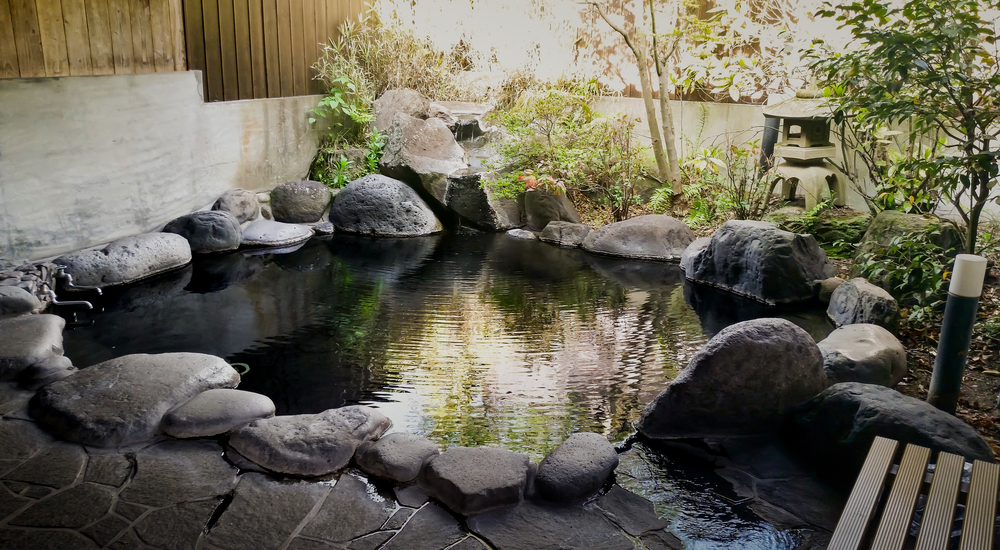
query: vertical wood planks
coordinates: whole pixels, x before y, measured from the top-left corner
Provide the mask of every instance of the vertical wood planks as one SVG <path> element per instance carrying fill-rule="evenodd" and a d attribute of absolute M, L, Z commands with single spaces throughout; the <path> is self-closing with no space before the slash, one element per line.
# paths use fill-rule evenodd
<path fill-rule="evenodd" d="M 289 97 L 295 95 L 293 79 L 292 62 L 293 57 L 291 17 L 291 11 L 289 3 L 283 0 L 276 0 L 277 8 L 276 22 L 279 48 L 279 61 L 277 66 L 280 82 L 280 91 L 278 97 Z"/>
<path fill-rule="evenodd" d="M 149 3 L 150 13 L 150 26 L 152 42 L 152 53 L 153 67 L 156 72 L 174 71 L 173 27 L 170 20 L 173 16 L 170 4 L 165 0 L 153 0 Z"/>
<path fill-rule="evenodd" d="M 235 13 L 233 0 L 218 0 L 218 13 L 222 62 L 223 96 L 226 101 L 239 99 L 238 76 L 238 67 L 236 49 Z"/>
<path fill-rule="evenodd" d="M 14 38 L 18 60 L 20 77 L 24 78 L 45 76 L 45 70 L 39 26 L 35 4 L 35 0 L 9 0 L 9 6 L 14 33 Z"/>
<path fill-rule="evenodd" d="M 277 9 L 275 0 L 262 0 L 264 55 L 264 66 L 267 91 L 266 97 L 276 98 L 281 96 L 279 41 L 277 18 Z"/>
<path fill-rule="evenodd" d="M 172 44 L 174 67 L 174 71 L 187 71 L 185 39 L 184 14 L 182 4 L 182 0 L 167 0 L 169 8 L 171 27 Z"/>
<path fill-rule="evenodd" d="M 204 98 L 208 99 L 206 67 L 204 23 L 202 15 L 203 9 L 201 0 L 184 0 L 183 12 L 184 16 L 183 26 L 185 39 L 185 49 L 187 66 L 188 70 L 197 70 L 202 71 Z"/>
<path fill-rule="evenodd" d="M 131 0 L 129 4 L 131 19 L 133 50 L 133 65 L 135 73 L 146 73 L 155 72 L 152 31 L 151 26 L 151 17 L 150 0 Z M 161 4 L 163 0 L 153 0 Z"/>
<path fill-rule="evenodd" d="M 252 76 L 252 62 L 248 0 L 233 0 L 234 11 L 235 49 L 237 65 L 238 99 L 253 99 Z"/>
<path fill-rule="evenodd" d="M 268 97 L 265 67 L 265 51 L 262 0 L 248 0 L 250 52 L 251 93 L 250 98 L 263 98 Z"/>
<path fill-rule="evenodd" d="M 222 50 L 220 31 L 218 0 L 203 0 L 202 4 L 204 21 L 204 34 L 206 65 L 203 74 L 207 92 L 206 101 L 218 101 L 224 99 Z"/>
<path fill-rule="evenodd" d="M 131 16 L 127 0 L 108 0 L 108 9 L 110 18 L 111 38 L 114 68 L 115 74 L 132 74 L 134 66 L 133 61 L 134 57 L 131 24 Z"/>
<path fill-rule="evenodd" d="M 307 72 L 304 46 L 305 42 L 303 34 L 303 22 L 304 16 L 303 1 L 292 2 L 290 13 L 291 28 L 290 29 L 292 46 L 291 47 L 291 53 L 292 57 L 291 61 L 292 95 L 303 95 L 307 93 L 305 84 L 307 79 Z"/>
<path fill-rule="evenodd" d="M 87 21 L 90 38 L 90 46 L 93 69 L 93 74 L 98 75 L 114 74 L 114 62 L 110 18 L 107 0 L 86 0 Z"/>
<path fill-rule="evenodd" d="M 0 0 L 0 78 L 18 78 L 20 74 L 14 35 L 13 23 L 8 0 Z"/>
<path fill-rule="evenodd" d="M 86 7 L 84 0 L 62 0 L 62 9 L 66 40 L 69 74 L 73 76 L 93 74 Z"/>
<path fill-rule="evenodd" d="M 61 3 L 56 1 L 38 1 L 36 5 L 44 63 L 45 75 L 50 77 L 69 76 L 69 67 L 66 37 Z"/>
<path fill-rule="evenodd" d="M 321 0 L 303 0 L 303 50 L 302 50 L 304 69 L 303 94 L 309 94 L 314 93 L 315 86 L 312 79 L 315 72 L 312 66 L 318 58 L 316 31 L 316 16 L 317 6 Z"/>

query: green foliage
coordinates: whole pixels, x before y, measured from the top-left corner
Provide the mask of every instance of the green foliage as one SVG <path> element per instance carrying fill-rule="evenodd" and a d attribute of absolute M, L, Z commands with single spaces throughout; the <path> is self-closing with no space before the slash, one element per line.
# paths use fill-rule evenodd
<path fill-rule="evenodd" d="M 357 86 L 347 76 L 341 76 L 333 79 L 329 82 L 330 88 L 311 113 L 317 116 L 329 119 L 331 132 L 335 140 L 353 143 L 374 118 L 371 108 L 370 99 L 359 94 Z M 312 116 L 308 118 L 311 124 L 318 122 L 316 118 Z"/>
<path fill-rule="evenodd" d="M 672 188 L 669 186 L 664 186 L 654 190 L 649 200 L 649 206 L 654 214 L 663 214 L 668 212 L 672 206 L 674 195 Z"/>
<path fill-rule="evenodd" d="M 939 232 L 935 231 L 918 231 L 894 237 L 888 246 L 876 248 L 856 258 L 854 266 L 860 276 L 885 289 L 901 304 L 914 307 L 910 315 L 920 316 L 942 307 L 947 293 L 947 280 L 955 251 L 947 251 L 932 242 Z"/>
<path fill-rule="evenodd" d="M 899 124 L 909 125 L 908 144 L 930 140 L 931 154 L 905 155 L 898 168 L 921 185 L 931 200 L 936 192 L 951 202 L 968 226 L 966 250 L 975 252 L 979 218 L 998 176 L 997 153 L 993 148 L 997 135 L 998 105 L 996 91 L 1000 86 L 1000 66 L 997 62 L 996 32 L 993 24 L 983 18 L 983 11 L 1000 7 L 998 0 L 909 0 L 901 4 L 887 0 L 868 0 L 824 8 L 817 15 L 835 19 L 851 30 L 854 48 L 838 51 L 813 49 L 813 67 L 833 101 L 836 123 L 863 121 L 862 133 Z M 949 147 L 937 148 L 938 138 L 946 139 Z M 918 194 L 912 194 L 914 202 L 925 199 Z"/>
<path fill-rule="evenodd" d="M 587 201 L 606 212 L 615 221 L 627 219 L 639 201 L 634 185 L 643 175 L 642 152 L 633 135 L 633 121 L 624 116 L 612 118 L 602 116 L 591 109 L 591 102 L 602 91 L 594 80 L 566 79 L 523 92 L 509 109 L 496 111 L 491 118 L 504 128 L 508 136 L 499 147 L 500 160 L 490 167 L 500 175 L 494 181 L 486 183 L 500 196 L 512 197 L 527 189 L 568 190 L 572 199 Z"/>
<path fill-rule="evenodd" d="M 346 149 L 343 141 L 332 139 L 325 140 L 319 149 L 310 169 L 310 179 L 321 182 L 332 188 L 341 188 L 354 180 L 369 174 L 378 173 L 379 169 L 378 164 L 383 152 L 385 136 L 373 128 L 369 134 L 363 148 Z"/>

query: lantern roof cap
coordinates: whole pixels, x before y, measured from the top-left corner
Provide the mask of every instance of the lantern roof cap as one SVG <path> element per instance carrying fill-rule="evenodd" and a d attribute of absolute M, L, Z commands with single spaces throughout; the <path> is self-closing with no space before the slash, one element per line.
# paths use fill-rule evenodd
<path fill-rule="evenodd" d="M 795 119 L 814 119 L 819 120 L 829 118 L 833 116 L 833 111 L 829 103 L 829 99 L 824 97 L 814 98 L 806 98 L 794 97 L 785 100 L 773 105 L 765 106 L 763 110 L 763 114 L 768 117 Z"/>

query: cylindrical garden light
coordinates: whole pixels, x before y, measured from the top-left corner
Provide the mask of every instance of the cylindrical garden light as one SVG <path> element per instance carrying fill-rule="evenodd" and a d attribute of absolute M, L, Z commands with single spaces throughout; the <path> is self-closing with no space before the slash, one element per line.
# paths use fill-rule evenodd
<path fill-rule="evenodd" d="M 933 372 L 927 401 L 939 409 L 954 414 L 956 410 L 980 297 L 986 272 L 987 260 L 979 256 L 968 254 L 958 254 L 951 279 Z"/>

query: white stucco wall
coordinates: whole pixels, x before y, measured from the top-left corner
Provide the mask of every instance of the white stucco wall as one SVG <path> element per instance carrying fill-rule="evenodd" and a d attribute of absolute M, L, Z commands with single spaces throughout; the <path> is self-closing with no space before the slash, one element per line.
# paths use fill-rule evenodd
<path fill-rule="evenodd" d="M 158 228 L 171 219 L 209 205 L 225 190 L 238 187 L 265 191 L 285 181 L 303 178 L 315 153 L 320 133 L 308 124 L 308 114 L 321 96 L 211 103 L 203 102 L 200 71 L 153 74 L 0 80 L 0 257 L 44 258 Z"/>

